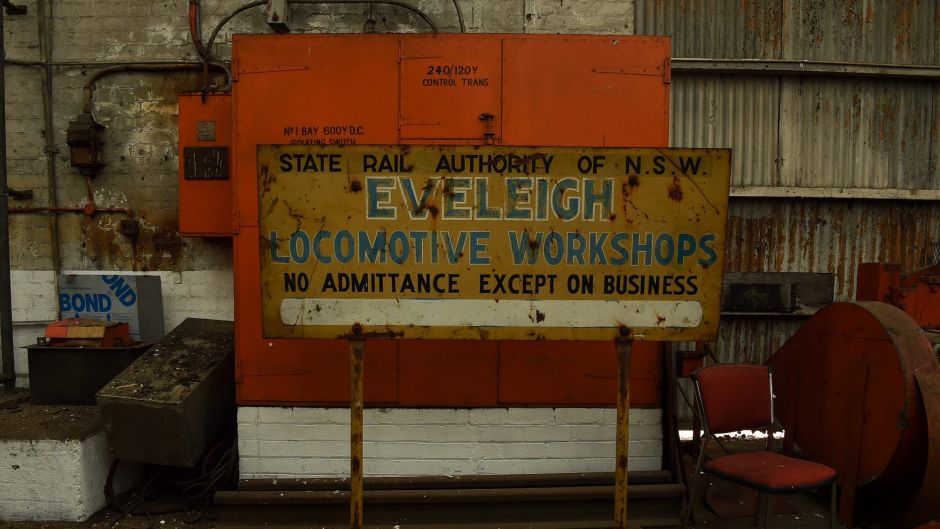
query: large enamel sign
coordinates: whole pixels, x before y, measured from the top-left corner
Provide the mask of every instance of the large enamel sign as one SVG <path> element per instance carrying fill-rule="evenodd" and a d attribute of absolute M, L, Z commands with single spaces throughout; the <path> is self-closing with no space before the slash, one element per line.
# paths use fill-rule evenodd
<path fill-rule="evenodd" d="M 725 243 L 730 164 L 730 150 L 475 146 L 270 145 L 258 147 L 263 328 L 265 338 L 335 338 L 357 330 L 423 339 L 601 340 L 622 337 L 650 340 L 714 340 L 717 334 Z"/>

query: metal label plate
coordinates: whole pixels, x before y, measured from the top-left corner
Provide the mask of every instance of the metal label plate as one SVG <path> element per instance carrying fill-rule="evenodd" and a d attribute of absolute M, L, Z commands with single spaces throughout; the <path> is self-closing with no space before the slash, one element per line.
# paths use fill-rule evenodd
<path fill-rule="evenodd" d="M 225 180 L 229 179 L 228 158 L 228 147 L 185 147 L 183 151 L 184 161 L 184 179 L 189 180 Z"/>
<path fill-rule="evenodd" d="M 200 141 L 216 141 L 216 121 L 199 121 L 196 128 L 197 134 L 197 139 Z"/>
<path fill-rule="evenodd" d="M 436 339 L 603 340 L 625 335 L 647 340 L 715 340 L 717 335 L 724 256 L 731 152 L 724 149 L 668 149 L 466 146 L 259 145 L 258 169 L 263 329 L 265 338 L 334 338 L 349 333 L 356 323 L 366 332 L 391 332 L 403 338 Z"/>

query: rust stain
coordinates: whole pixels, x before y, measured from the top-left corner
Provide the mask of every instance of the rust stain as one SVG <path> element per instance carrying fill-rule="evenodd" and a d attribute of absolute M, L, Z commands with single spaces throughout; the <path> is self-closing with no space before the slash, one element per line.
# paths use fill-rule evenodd
<path fill-rule="evenodd" d="M 910 36 L 912 16 L 912 12 L 910 3 L 906 2 L 893 3 L 896 7 L 900 7 L 900 11 L 897 15 L 893 17 L 892 25 L 897 28 L 897 32 L 895 36 L 895 50 L 898 55 L 907 56 L 910 48 Z"/>
<path fill-rule="evenodd" d="M 539 248 L 539 244 L 540 244 L 539 240 L 534 237 L 530 236 L 529 239 L 529 243 L 528 241 L 529 246 L 532 250 L 536 250 Z"/>
<path fill-rule="evenodd" d="M 545 319 L 545 315 L 542 311 L 536 310 L 535 319 L 536 323 L 539 323 L 544 321 Z"/>
<path fill-rule="evenodd" d="M 682 201 L 683 197 L 683 191 L 679 180 L 677 177 L 673 177 L 673 182 L 669 185 L 668 190 L 668 197 L 672 200 L 678 202 Z"/>
<path fill-rule="evenodd" d="M 274 197 L 271 203 L 267 209 L 267 214 L 271 214 L 279 202 L 279 197 Z"/>
<path fill-rule="evenodd" d="M 264 194 L 268 193 L 270 191 L 271 187 L 276 181 L 276 177 L 270 173 L 269 168 L 267 164 L 263 164 L 260 168 L 261 182 L 261 193 Z"/>
<path fill-rule="evenodd" d="M 627 212 L 627 205 L 629 201 L 630 195 L 630 190 L 627 184 L 621 184 L 621 196 L 623 205 L 622 208 L 625 216 Z"/>
<path fill-rule="evenodd" d="M 452 180 L 445 177 L 442 178 L 443 184 L 443 188 L 442 195 L 451 198 L 453 198 L 455 195 L 453 188 Z"/>

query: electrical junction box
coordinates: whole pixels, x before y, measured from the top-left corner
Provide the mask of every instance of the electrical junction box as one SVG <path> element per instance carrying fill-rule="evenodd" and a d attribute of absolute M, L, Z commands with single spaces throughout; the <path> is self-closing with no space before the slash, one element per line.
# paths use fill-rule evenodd
<path fill-rule="evenodd" d="M 63 319 L 74 318 L 101 320 L 112 322 L 124 322 L 128 324 L 130 337 L 136 341 L 149 342 L 158 340 L 165 335 L 160 277 L 140 275 L 64 274 L 59 277 L 59 309 Z"/>
<path fill-rule="evenodd" d="M 231 237 L 233 228 L 232 207 L 233 198 L 230 161 L 231 123 L 231 97 L 226 95 L 210 94 L 205 97 L 201 94 L 182 94 L 178 96 L 180 112 L 179 129 L 179 190 L 180 206 L 179 231 L 182 236 Z"/>

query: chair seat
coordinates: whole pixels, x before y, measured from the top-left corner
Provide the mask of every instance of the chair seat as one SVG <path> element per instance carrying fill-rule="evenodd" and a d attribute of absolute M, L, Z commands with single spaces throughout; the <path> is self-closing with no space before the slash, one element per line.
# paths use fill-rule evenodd
<path fill-rule="evenodd" d="M 730 481 L 768 493 L 781 493 L 811 490 L 831 483 L 837 476 L 836 470 L 821 464 L 766 451 L 740 453 L 721 457 L 706 463 L 703 468 L 704 471 Z"/>

